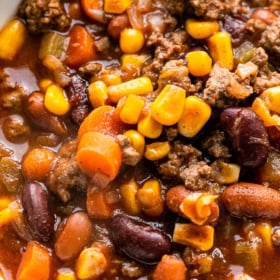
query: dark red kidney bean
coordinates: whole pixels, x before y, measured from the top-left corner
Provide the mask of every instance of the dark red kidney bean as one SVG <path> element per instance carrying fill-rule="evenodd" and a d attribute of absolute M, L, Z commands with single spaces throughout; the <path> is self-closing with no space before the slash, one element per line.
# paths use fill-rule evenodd
<path fill-rule="evenodd" d="M 52 114 L 45 108 L 44 103 L 44 96 L 42 93 L 38 92 L 34 92 L 29 95 L 29 96 L 27 100 L 27 105 L 26 107 L 28 116 L 29 116 L 35 125 L 42 129 L 52 132 L 57 135 L 65 135 L 67 131 L 65 126 L 63 122 L 56 116 Z"/>
<path fill-rule="evenodd" d="M 241 182 L 232 185 L 226 188 L 222 195 L 222 200 L 226 207 L 229 212 L 234 216 L 238 217 L 261 218 L 266 218 L 273 219 L 280 218 L 280 192 L 274 189 L 258 184 L 249 183 Z"/>
<path fill-rule="evenodd" d="M 113 217 L 111 225 L 112 233 L 112 238 L 115 245 L 117 249 L 125 254 L 129 257 L 137 261 L 144 263 L 150 264 L 158 262 L 164 254 L 167 254 L 170 250 L 171 246 L 171 242 L 169 238 L 166 234 L 159 230 L 155 229 L 149 225 L 142 223 L 122 214 L 119 214 Z"/>
<path fill-rule="evenodd" d="M 109 23 L 108 26 L 108 32 L 112 37 L 113 38 L 117 40 L 118 39 L 119 39 L 121 33 L 124 28 L 129 27 L 129 20 L 127 14 L 116 15 Z"/>
<path fill-rule="evenodd" d="M 70 85 L 66 88 L 66 90 L 71 106 L 71 117 L 74 123 L 80 125 L 84 119 L 89 113 L 91 110 L 90 104 L 88 99 L 87 88 L 88 84 L 87 83 L 80 75 L 76 74 L 72 76 L 71 77 L 71 81 Z"/>
<path fill-rule="evenodd" d="M 48 192 L 46 188 L 41 184 L 37 182 L 31 182 L 25 184 L 23 188 L 22 195 L 22 204 L 27 222 L 31 230 L 33 237 L 37 240 L 43 242 L 48 242 L 51 238 L 54 231 L 54 217 L 50 210 L 48 199 Z"/>
<path fill-rule="evenodd" d="M 266 161 L 268 156 L 269 150 L 269 140 L 268 135 L 262 122 L 258 117 L 252 110 L 245 108 L 233 107 L 235 108 L 228 108 L 223 111 L 220 116 L 220 122 L 223 129 L 227 132 L 229 136 L 238 161 L 240 165 L 252 168 L 255 168 L 263 165 Z"/>

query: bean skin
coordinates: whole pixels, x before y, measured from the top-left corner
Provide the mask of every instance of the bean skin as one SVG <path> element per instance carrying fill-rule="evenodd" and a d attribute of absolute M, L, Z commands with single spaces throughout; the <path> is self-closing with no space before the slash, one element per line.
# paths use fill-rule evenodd
<path fill-rule="evenodd" d="M 257 218 L 266 218 L 273 219 L 280 218 L 280 192 L 274 189 L 258 184 L 248 183 L 243 182 L 234 184 L 226 188 L 222 196 L 222 200 L 228 210 L 232 216 L 240 217 Z"/>
<path fill-rule="evenodd" d="M 228 108 L 223 111 L 220 116 L 220 122 L 223 129 L 227 132 L 229 136 L 239 164 L 246 167 L 255 168 L 263 165 L 266 161 L 268 156 L 269 150 L 269 142 L 268 135 L 261 121 L 253 111 L 246 108 L 242 108 L 236 107 L 234 108 Z"/>
<path fill-rule="evenodd" d="M 160 261 L 161 257 L 169 252 L 171 247 L 171 242 L 169 238 L 166 234 L 159 230 L 155 229 L 148 225 L 137 221 L 127 216 L 120 214 L 114 216 L 111 224 L 112 234 L 112 238 L 115 245 L 117 249 L 125 254 L 129 257 L 143 263 L 151 264 Z"/>
<path fill-rule="evenodd" d="M 113 38 L 117 40 L 120 37 L 121 31 L 127 27 L 129 27 L 129 20 L 127 15 L 125 14 L 115 16 L 109 23 L 108 26 L 108 32 L 112 37 Z"/>
<path fill-rule="evenodd" d="M 22 197 L 22 204 L 26 218 L 28 224 L 35 239 L 42 242 L 48 242 L 51 238 L 53 234 L 54 230 L 54 217 L 50 210 L 48 203 L 48 193 L 46 188 L 41 184 L 36 182 L 26 183 L 23 188 Z"/>

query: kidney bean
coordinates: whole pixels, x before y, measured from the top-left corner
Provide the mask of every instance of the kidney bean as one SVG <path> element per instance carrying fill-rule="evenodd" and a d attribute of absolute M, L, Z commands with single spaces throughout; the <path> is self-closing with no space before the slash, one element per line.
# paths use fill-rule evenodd
<path fill-rule="evenodd" d="M 59 232 L 54 245 L 56 255 L 62 260 L 68 260 L 72 259 L 79 254 L 83 247 L 89 243 L 92 234 L 93 228 L 92 224 L 88 216 L 85 212 L 80 211 L 75 213 L 71 214 L 67 220 L 65 220 L 60 224 L 58 232 Z"/>
<path fill-rule="evenodd" d="M 113 38 L 117 40 L 120 36 L 121 31 L 127 27 L 129 27 L 129 23 L 128 16 L 125 14 L 115 16 L 109 23 L 108 26 L 108 32 L 112 37 Z"/>
<path fill-rule="evenodd" d="M 56 116 L 52 114 L 45 108 L 44 103 L 44 96 L 42 93 L 38 92 L 33 92 L 33 93 L 29 95 L 27 102 L 27 107 L 26 105 L 28 115 L 32 120 L 34 124 L 35 124 L 40 128 L 52 132 L 57 135 L 65 135 L 67 131 L 66 130 L 65 126 L 61 120 Z"/>
<path fill-rule="evenodd" d="M 262 21 L 267 24 L 272 24 L 274 20 L 276 20 L 277 17 L 271 10 L 263 8 L 258 8 L 254 10 L 250 18 L 254 19 L 258 19 Z"/>
<path fill-rule="evenodd" d="M 234 107 L 236 108 L 228 108 L 223 111 L 220 116 L 220 122 L 223 129 L 227 132 L 229 136 L 239 164 L 248 167 L 255 168 L 261 166 L 265 163 L 268 156 L 269 148 L 269 142 L 268 135 L 264 127 L 262 122 L 252 110 L 245 108 Z"/>
<path fill-rule="evenodd" d="M 271 219 L 280 218 L 280 192 L 274 189 L 266 187 L 262 185 L 258 184 L 248 183 L 243 182 L 234 184 L 226 188 L 222 195 L 222 200 L 228 210 L 233 216 L 242 217 L 267 218 Z"/>
<path fill-rule="evenodd" d="M 114 215 L 111 225 L 113 242 L 118 249 L 129 257 L 143 263 L 151 264 L 159 261 L 163 255 L 168 253 L 171 247 L 171 242 L 169 238 L 166 234 L 161 231 L 154 228 L 146 224 L 142 223 L 122 214 L 119 214 L 115 216 Z"/>
<path fill-rule="evenodd" d="M 31 230 L 31 232 L 35 239 L 42 242 L 48 242 L 50 239 L 54 231 L 54 217 L 50 210 L 48 202 L 48 193 L 46 188 L 41 184 L 37 182 L 32 182 L 24 185 L 22 193 L 22 204 L 25 214 L 27 222 Z"/>

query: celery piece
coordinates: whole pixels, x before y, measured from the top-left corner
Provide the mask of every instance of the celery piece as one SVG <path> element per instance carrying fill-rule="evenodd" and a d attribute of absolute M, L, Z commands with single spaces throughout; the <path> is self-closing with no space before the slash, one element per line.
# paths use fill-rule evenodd
<path fill-rule="evenodd" d="M 45 34 L 42 39 L 39 51 L 39 58 L 42 59 L 46 56 L 48 55 L 52 55 L 56 57 L 61 60 L 65 59 L 66 52 L 69 42 L 69 38 L 59 33 L 52 31 Z"/>

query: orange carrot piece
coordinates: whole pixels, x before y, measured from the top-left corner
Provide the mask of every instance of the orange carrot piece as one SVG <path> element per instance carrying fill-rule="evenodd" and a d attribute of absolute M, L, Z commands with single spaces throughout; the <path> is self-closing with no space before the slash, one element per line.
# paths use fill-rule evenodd
<path fill-rule="evenodd" d="M 77 68 L 78 67 L 87 62 L 94 59 L 96 56 L 94 44 L 94 40 L 93 38 L 83 26 L 79 25 L 75 25 L 70 31 L 69 35 L 70 37 L 70 42 L 67 51 L 65 62 L 68 66 Z"/>
<path fill-rule="evenodd" d="M 100 219 L 106 219 L 111 217 L 113 212 L 113 208 L 112 205 L 108 204 L 106 200 L 106 193 L 103 191 L 95 190 L 91 188 L 88 188 L 87 195 L 87 211 L 89 215 L 93 218 Z"/>
<path fill-rule="evenodd" d="M 186 272 L 187 270 L 185 265 L 182 259 L 177 258 L 176 256 L 170 255 L 164 255 L 161 260 L 158 264 L 153 274 L 153 280 L 167 280 L 171 279 L 182 280 L 186 280 Z"/>
<path fill-rule="evenodd" d="M 82 171 L 83 171 L 90 176 L 94 177 L 95 173 L 99 172 L 104 174 L 109 177 L 110 181 L 114 179 L 118 173 L 121 165 L 122 159 L 122 153 L 119 144 L 115 141 L 113 137 L 97 132 L 86 132 L 81 138 L 78 147 L 77 156 L 77 160 L 78 164 Z"/>
<path fill-rule="evenodd" d="M 122 133 L 127 129 L 125 124 L 121 122 L 119 116 L 116 112 L 115 108 L 112 106 L 106 105 L 95 108 L 88 116 L 87 116 L 80 126 L 78 133 L 78 139 L 81 139 L 82 135 L 90 131 L 99 132 L 105 134 L 112 135 L 110 136 L 115 136 Z"/>
<path fill-rule="evenodd" d="M 47 248 L 44 247 L 39 243 L 35 241 L 30 241 L 22 258 L 16 276 L 16 280 L 29 280 L 33 279 L 40 280 L 49 280 L 50 277 L 51 261 L 52 258 L 50 253 Z"/>

